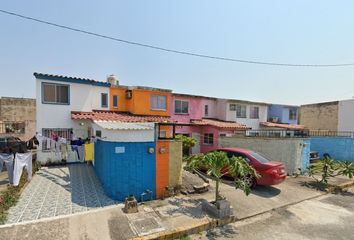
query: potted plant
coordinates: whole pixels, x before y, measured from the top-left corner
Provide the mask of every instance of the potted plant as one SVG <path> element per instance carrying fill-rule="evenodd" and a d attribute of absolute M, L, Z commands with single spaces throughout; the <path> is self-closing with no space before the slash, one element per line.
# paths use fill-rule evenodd
<path fill-rule="evenodd" d="M 250 186 L 245 182 L 250 176 L 256 178 L 260 176 L 255 169 L 246 162 L 246 160 L 241 157 L 236 157 L 228 158 L 225 152 L 216 152 L 218 151 L 205 154 L 200 154 L 192 156 L 188 161 L 187 166 L 189 169 L 193 169 L 203 167 L 207 169 L 207 173 L 215 182 L 215 200 L 211 202 L 204 201 L 202 206 L 204 210 L 213 215 L 219 218 L 223 218 L 231 215 L 232 213 L 231 207 L 229 202 L 220 195 L 219 191 L 219 187 L 221 178 L 227 174 L 234 177 L 234 183 L 236 188 L 242 189 L 247 196 L 250 192 Z"/>

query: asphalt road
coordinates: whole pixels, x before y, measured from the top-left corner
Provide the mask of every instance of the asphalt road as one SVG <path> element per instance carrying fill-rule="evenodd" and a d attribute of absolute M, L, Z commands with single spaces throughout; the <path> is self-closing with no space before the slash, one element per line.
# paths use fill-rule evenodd
<path fill-rule="evenodd" d="M 332 240 L 342 240 L 346 239 L 350 240 L 354 239 L 354 186 L 348 192 L 340 194 L 330 194 L 322 196 L 293 205 L 282 208 L 229 225 L 196 235 L 190 236 L 190 239 L 247 239 L 258 240 L 270 239 L 275 240 L 279 239 L 296 240 L 308 239 L 315 240 L 325 239 Z"/>

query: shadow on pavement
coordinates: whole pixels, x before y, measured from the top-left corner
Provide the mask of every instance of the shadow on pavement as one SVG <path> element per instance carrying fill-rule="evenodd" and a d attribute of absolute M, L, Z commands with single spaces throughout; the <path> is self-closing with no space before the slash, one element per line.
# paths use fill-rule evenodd
<path fill-rule="evenodd" d="M 259 197 L 268 198 L 274 197 L 280 194 L 281 192 L 281 190 L 272 186 L 256 186 L 251 192 L 251 194 L 259 196 Z"/>
<path fill-rule="evenodd" d="M 230 225 L 226 225 L 224 226 L 209 230 L 206 235 L 207 239 L 211 240 L 224 239 L 234 239 L 237 233 L 234 226 Z"/>
<path fill-rule="evenodd" d="M 174 206 L 175 208 L 168 209 L 166 212 L 167 214 L 172 215 L 180 213 L 181 214 L 186 215 L 190 217 L 197 218 L 204 218 L 206 215 L 206 213 L 202 211 L 201 205 L 202 199 L 189 199 L 179 198 L 175 198 L 168 201 L 170 205 Z"/>

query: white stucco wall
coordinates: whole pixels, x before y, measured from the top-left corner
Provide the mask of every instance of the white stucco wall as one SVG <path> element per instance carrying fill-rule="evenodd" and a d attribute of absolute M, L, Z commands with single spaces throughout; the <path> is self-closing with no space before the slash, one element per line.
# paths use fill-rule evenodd
<path fill-rule="evenodd" d="M 349 99 L 351 100 L 347 100 L 339 101 L 338 108 L 338 131 L 354 131 L 354 99 Z"/>
<path fill-rule="evenodd" d="M 230 104 L 239 104 L 237 103 L 228 102 L 226 105 L 226 121 L 230 121 L 239 122 L 237 123 L 243 124 L 253 129 L 258 129 L 260 128 L 259 124 L 261 123 L 259 122 L 266 122 L 267 120 L 268 110 L 267 106 L 263 105 L 251 104 L 242 104 L 242 103 L 239 105 L 245 105 L 246 107 L 246 118 L 237 118 L 236 115 L 236 111 L 230 111 Z M 251 119 L 250 116 L 250 108 L 254 106 L 259 108 L 259 118 L 257 119 Z"/>
<path fill-rule="evenodd" d="M 109 110 L 109 87 L 104 87 L 86 84 L 69 83 L 58 81 L 36 79 L 36 117 L 37 121 L 36 126 L 37 133 L 42 133 L 42 128 L 72 128 L 75 136 L 78 137 L 84 138 L 88 137 L 88 130 L 91 125 L 89 121 L 73 121 L 71 118 L 71 111 L 81 111 L 90 112 L 93 110 Z M 55 83 L 69 85 L 70 87 L 69 93 L 70 105 L 44 104 L 42 102 L 42 82 Z M 104 108 L 101 107 L 101 93 L 105 93 L 108 94 L 108 107 Z M 51 155 L 49 153 L 38 151 L 38 159 L 44 162 Z"/>
<path fill-rule="evenodd" d="M 94 123 L 92 125 L 93 134 L 94 133 L 98 130 L 102 131 L 102 135 L 101 137 L 103 141 L 124 142 L 153 142 L 155 138 L 155 134 L 154 123 L 143 123 L 151 127 L 151 129 L 143 130 L 135 130 L 131 129 L 123 130 L 111 130 L 105 129 L 101 127 Z"/>
<path fill-rule="evenodd" d="M 86 84 L 66 83 L 58 81 L 48 81 L 36 79 L 36 93 L 37 115 L 36 113 L 37 121 L 37 131 L 41 132 L 41 128 L 69 128 L 76 127 L 76 125 L 71 119 L 71 111 L 80 111 L 89 112 L 93 110 L 109 110 L 109 105 L 105 108 L 101 108 L 101 93 L 105 93 L 108 94 L 108 102 L 109 100 L 109 88 L 107 87 L 95 86 Z M 70 105 L 42 104 L 41 88 L 42 82 L 65 84 L 70 85 Z"/>

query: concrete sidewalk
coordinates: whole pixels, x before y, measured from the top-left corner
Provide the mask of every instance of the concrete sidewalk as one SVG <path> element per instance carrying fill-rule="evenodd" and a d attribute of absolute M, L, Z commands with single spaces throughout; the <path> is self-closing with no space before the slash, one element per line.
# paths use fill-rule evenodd
<path fill-rule="evenodd" d="M 187 196 L 181 196 L 148 202 L 139 206 L 139 212 L 134 214 L 124 214 L 122 210 L 122 204 L 82 213 L 75 214 L 70 216 L 50 218 L 21 224 L 7 225 L 0 227 L 0 239 L 33 239 L 37 240 L 46 239 L 125 239 L 136 238 L 141 239 L 156 238 L 160 236 L 164 236 L 177 237 L 179 233 L 183 232 L 190 233 L 190 231 L 199 232 L 226 222 L 216 220 L 206 215 L 201 209 L 201 199 L 207 199 L 212 200 L 214 196 L 214 188 L 206 194 Z M 242 219 L 257 215 L 284 206 L 290 205 L 325 194 L 324 192 L 317 191 L 307 187 L 301 186 L 310 178 L 299 177 L 297 178 L 288 178 L 285 182 L 278 186 L 274 187 L 258 187 L 250 196 L 245 196 L 240 190 L 236 190 L 233 186 L 226 184 L 221 184 L 221 194 L 226 196 L 231 201 L 236 219 Z"/>

